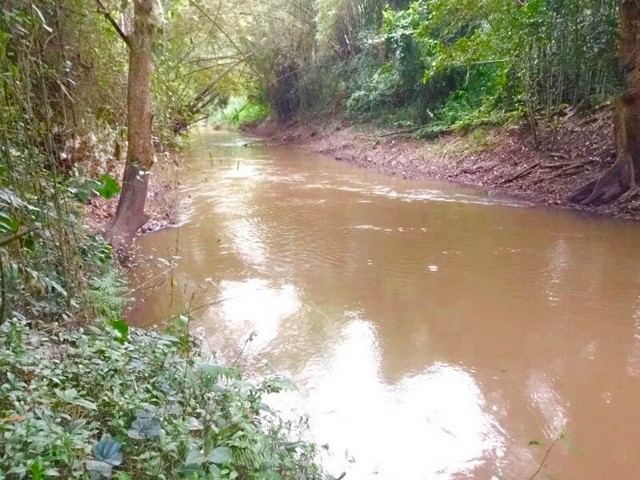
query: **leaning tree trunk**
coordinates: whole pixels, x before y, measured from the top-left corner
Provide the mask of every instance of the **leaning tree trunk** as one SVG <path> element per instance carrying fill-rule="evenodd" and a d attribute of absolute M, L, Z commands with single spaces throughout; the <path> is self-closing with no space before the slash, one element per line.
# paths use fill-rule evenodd
<path fill-rule="evenodd" d="M 134 26 L 132 34 L 128 36 L 129 60 L 127 110 L 128 145 L 124 175 L 122 181 L 122 189 L 115 216 L 108 229 L 107 236 L 114 245 L 121 245 L 130 242 L 135 234 L 147 221 L 149 217 L 144 213 L 149 179 L 149 175 L 153 160 L 151 97 L 150 89 L 153 66 L 153 46 L 155 27 L 152 17 L 154 0 L 134 0 Z"/>
<path fill-rule="evenodd" d="M 600 206 L 618 200 L 629 198 L 638 192 L 638 174 L 640 170 L 640 0 L 620 0 L 620 65 L 624 82 L 624 90 L 615 105 L 615 135 L 617 159 L 613 166 L 601 177 L 586 184 L 571 195 L 568 200 L 581 205 Z"/>

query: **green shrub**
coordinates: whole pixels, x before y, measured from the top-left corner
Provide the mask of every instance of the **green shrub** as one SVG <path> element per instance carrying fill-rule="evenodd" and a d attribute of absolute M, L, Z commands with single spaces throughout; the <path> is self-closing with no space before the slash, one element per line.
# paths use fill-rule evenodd
<path fill-rule="evenodd" d="M 288 386 L 286 382 L 276 378 L 256 384 L 243 380 L 235 368 L 206 362 L 195 353 L 185 355 L 181 340 L 173 335 L 130 329 L 123 342 L 122 332 L 101 321 L 81 329 L 67 329 L 50 325 L 40 330 L 27 320 L 14 317 L 0 326 L 0 470 L 0 478 L 98 478 L 137 479 L 311 479 L 324 477 L 314 461 L 316 451 L 312 445 L 294 438 L 294 429 L 273 413 L 262 401 L 262 396 Z M 119 282 L 104 278 L 93 285 L 100 288 Z"/>
<path fill-rule="evenodd" d="M 255 99 L 244 97 L 231 96 L 224 107 L 219 108 L 212 113 L 209 120 L 211 124 L 215 126 L 229 128 L 238 128 L 246 125 L 258 123 L 268 117 L 270 113 L 270 108 L 267 104 Z"/>

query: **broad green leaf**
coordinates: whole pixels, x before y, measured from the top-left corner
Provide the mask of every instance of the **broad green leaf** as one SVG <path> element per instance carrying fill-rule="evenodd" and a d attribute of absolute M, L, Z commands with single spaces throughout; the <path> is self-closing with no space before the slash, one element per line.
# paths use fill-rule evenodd
<path fill-rule="evenodd" d="M 150 439 L 159 436 L 162 432 L 161 423 L 157 419 L 151 418 L 138 418 L 133 421 L 131 427 L 127 433 L 130 438 L 139 439 Z"/>
<path fill-rule="evenodd" d="M 86 420 L 82 419 L 78 419 L 71 422 L 66 426 L 65 430 L 70 433 L 74 433 L 75 432 L 86 424 Z"/>
<path fill-rule="evenodd" d="M 127 342 L 128 338 L 129 326 L 125 321 L 121 320 L 114 320 L 109 323 L 111 327 L 118 332 L 119 336 L 118 341 L 123 344 Z"/>
<path fill-rule="evenodd" d="M 97 194 L 106 199 L 111 199 L 120 192 L 120 188 L 118 184 L 117 180 L 110 175 L 105 172 L 98 180 L 98 186 L 94 190 Z"/>
<path fill-rule="evenodd" d="M 70 402 L 71 403 L 78 405 L 90 410 L 97 410 L 97 406 L 92 402 L 79 397 Z"/>
<path fill-rule="evenodd" d="M 0 232 L 5 233 L 12 232 L 16 232 L 20 226 L 20 222 L 14 218 L 10 216 L 7 212 L 0 211 Z"/>
<path fill-rule="evenodd" d="M 85 464 L 88 471 L 105 477 L 110 478 L 112 474 L 112 466 L 106 462 L 95 460 L 86 460 Z"/>
<path fill-rule="evenodd" d="M 96 459 L 108 463 L 109 465 L 116 466 L 121 464 L 123 460 L 123 456 L 120 444 L 112 439 L 103 439 L 95 444 L 93 448 L 93 452 Z"/>
<path fill-rule="evenodd" d="M 78 392 L 74 389 L 68 389 L 63 391 L 57 388 L 55 391 L 56 396 L 65 402 L 72 404 L 81 406 L 90 410 L 97 410 L 95 403 L 89 401 L 79 396 Z"/>
<path fill-rule="evenodd" d="M 226 447 L 217 447 L 208 455 L 207 459 L 211 462 L 217 464 L 221 464 L 229 462 L 231 460 L 232 452 L 230 448 Z"/>
<path fill-rule="evenodd" d="M 186 465 L 200 465 L 208 460 L 207 459 L 199 450 L 191 450 L 188 454 L 186 459 L 185 462 Z"/>
<path fill-rule="evenodd" d="M 196 431 L 203 430 L 203 425 L 196 418 L 192 417 L 188 417 L 187 422 L 187 427 L 189 431 Z"/>

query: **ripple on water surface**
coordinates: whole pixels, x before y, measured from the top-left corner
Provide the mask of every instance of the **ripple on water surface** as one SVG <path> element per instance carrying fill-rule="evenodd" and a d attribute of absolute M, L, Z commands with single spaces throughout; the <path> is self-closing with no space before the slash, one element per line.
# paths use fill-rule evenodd
<path fill-rule="evenodd" d="M 640 393 L 640 295 L 640 256 L 636 253 L 640 231 L 636 225 L 579 218 L 570 213 L 530 208 L 527 203 L 485 196 L 478 192 L 445 184 L 387 178 L 288 147 L 240 147 L 244 139 L 218 133 L 204 133 L 195 141 L 182 177 L 184 223 L 181 227 L 141 238 L 142 251 L 157 258 L 140 269 L 149 299 L 131 316 L 149 324 L 191 307 L 196 327 L 221 356 L 234 359 L 241 350 L 248 374 L 277 370 L 295 379 L 300 389 L 269 400 L 286 411 L 309 414 L 312 438 L 332 447 L 324 461 L 333 473 L 344 471 L 353 479 L 404 479 L 529 478 L 538 467 L 546 449 L 529 443 L 549 445 L 562 434 L 566 437 L 550 453 L 542 474 L 564 479 L 636 478 L 640 463 L 636 450 L 640 435 L 635 420 Z M 162 273 L 176 263 L 171 275 Z"/>

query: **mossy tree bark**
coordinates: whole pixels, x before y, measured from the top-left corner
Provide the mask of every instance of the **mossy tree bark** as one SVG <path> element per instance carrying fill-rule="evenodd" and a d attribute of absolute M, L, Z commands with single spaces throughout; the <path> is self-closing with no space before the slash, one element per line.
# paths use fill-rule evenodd
<path fill-rule="evenodd" d="M 154 153 L 152 141 L 151 80 L 153 68 L 153 45 L 156 29 L 153 17 L 154 0 L 134 0 L 133 32 L 125 36 L 120 30 L 119 32 L 129 47 L 129 63 L 127 109 L 128 144 L 124 175 L 122 181 L 122 189 L 115 215 L 107 230 L 107 237 L 115 246 L 130 243 L 136 233 L 148 220 L 145 209 L 150 170 L 153 164 Z"/>
<path fill-rule="evenodd" d="M 574 203 L 584 205 L 599 206 L 619 200 L 625 200 L 638 193 L 638 184 L 640 168 L 640 0 L 620 0 L 620 62 L 624 83 L 624 90 L 616 102 L 615 111 L 616 162 L 603 176 L 588 183 L 572 194 L 568 199 Z"/>

